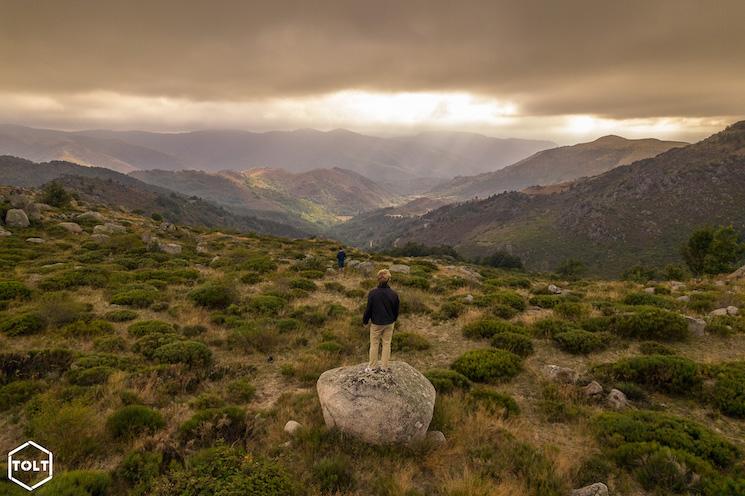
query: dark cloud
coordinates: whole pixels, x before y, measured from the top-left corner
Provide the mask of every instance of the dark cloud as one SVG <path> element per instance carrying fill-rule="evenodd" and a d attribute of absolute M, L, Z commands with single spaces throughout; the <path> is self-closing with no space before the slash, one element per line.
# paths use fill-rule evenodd
<path fill-rule="evenodd" d="M 745 109 L 745 66 L 743 62 L 745 3 L 739 0 L 710 2 L 682 0 L 606 1 L 323 1 L 280 1 L 56 0 L 0 0 L 0 92 L 54 95 L 100 91 L 212 101 L 242 101 L 318 94 L 351 88 L 375 91 L 470 91 L 517 103 L 522 115 L 554 115 L 588 113 L 609 118 L 637 118 L 661 116 L 707 117 L 739 114 Z"/>

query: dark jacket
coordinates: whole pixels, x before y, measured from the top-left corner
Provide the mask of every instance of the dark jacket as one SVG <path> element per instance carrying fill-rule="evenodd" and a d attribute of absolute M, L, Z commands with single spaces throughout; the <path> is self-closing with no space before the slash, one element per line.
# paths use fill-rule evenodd
<path fill-rule="evenodd" d="M 380 325 L 386 325 L 394 323 L 397 319 L 399 311 L 399 298 L 396 292 L 389 287 L 387 283 L 381 283 L 377 288 L 373 289 L 369 292 L 367 306 L 363 318 L 363 324 L 367 324 L 371 320 L 373 324 Z"/>
<path fill-rule="evenodd" d="M 344 262 L 346 258 L 346 254 L 344 250 L 340 250 L 337 254 L 337 260 L 341 263 L 343 263 Z"/>

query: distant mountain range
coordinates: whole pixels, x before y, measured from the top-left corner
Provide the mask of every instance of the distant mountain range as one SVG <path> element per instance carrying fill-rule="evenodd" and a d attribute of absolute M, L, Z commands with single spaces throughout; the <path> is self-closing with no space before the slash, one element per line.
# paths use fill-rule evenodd
<path fill-rule="evenodd" d="M 502 248 L 519 256 L 534 270 L 550 270 L 566 259 L 580 259 L 595 273 L 614 275 L 635 264 L 659 265 L 680 260 L 680 247 L 694 229 L 706 225 L 731 224 L 741 233 L 745 233 L 745 120 L 698 143 L 669 150 L 657 156 L 615 168 L 598 176 L 579 180 L 550 194 L 507 192 L 486 199 L 444 206 L 420 217 L 398 218 L 387 217 L 377 225 L 367 221 L 376 213 L 368 213 L 339 227 L 337 234 L 343 239 L 366 245 L 384 246 L 411 241 L 432 245 L 449 244 L 468 256 L 486 255 Z M 364 236 L 359 235 L 363 225 L 366 229 Z"/>
<path fill-rule="evenodd" d="M 473 176 L 459 177 L 437 186 L 427 195 L 455 200 L 466 200 L 478 197 L 482 198 L 506 191 L 519 191 L 530 186 L 555 184 L 600 174 L 619 166 L 655 156 L 672 148 L 686 146 L 685 142 L 663 141 L 655 139 L 639 139 L 633 140 L 611 135 L 587 143 L 583 143 L 544 150 L 502 169 Z"/>
<path fill-rule="evenodd" d="M 22 187 L 38 187 L 54 180 L 59 182 L 67 189 L 75 192 L 83 199 L 115 208 L 123 208 L 149 215 L 156 213 L 162 215 L 171 222 L 203 227 L 229 229 L 292 237 L 306 237 L 310 231 L 283 223 L 247 215 L 238 215 L 195 196 L 187 196 L 158 186 L 150 185 L 132 177 L 104 168 L 83 166 L 63 161 L 56 161 L 45 163 L 35 163 L 28 160 L 9 156 L 0 156 L 0 184 Z"/>
<path fill-rule="evenodd" d="M 206 199 L 238 214 L 254 215 L 300 226 L 293 218 L 309 223 L 325 226 L 337 223 L 349 217 L 371 210 L 403 203 L 403 198 L 358 173 L 338 168 L 328 169 L 318 169 L 302 173 L 292 173 L 279 169 L 254 169 L 240 172 L 228 171 L 209 173 L 198 171 L 173 171 L 153 170 L 133 172 L 129 175 L 144 182 Z"/>
<path fill-rule="evenodd" d="M 109 168 L 122 172 L 137 170 L 202 170 L 210 172 L 259 168 L 281 168 L 293 173 L 337 167 L 353 171 L 386 186 L 398 194 L 422 193 L 442 181 L 458 175 L 471 175 L 499 169 L 555 144 L 548 141 L 493 138 L 471 133 L 429 132 L 412 136 L 383 138 L 364 135 L 345 130 L 323 132 L 310 129 L 257 133 L 242 131 L 199 131 L 184 133 L 156 133 L 137 131 L 111 131 L 103 130 L 68 132 L 7 125 L 0 125 L 0 154 L 14 155 L 36 161 L 62 160 Z"/>

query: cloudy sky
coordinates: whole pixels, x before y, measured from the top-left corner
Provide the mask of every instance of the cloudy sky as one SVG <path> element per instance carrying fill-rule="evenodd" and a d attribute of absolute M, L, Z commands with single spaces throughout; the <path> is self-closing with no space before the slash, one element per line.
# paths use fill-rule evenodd
<path fill-rule="evenodd" d="M 745 116 L 745 2 L 739 0 L 509 1 L 377 1 L 118 0 L 0 0 L 0 122 L 67 129 L 104 128 L 173 131 L 210 128 L 237 128 L 253 130 L 342 127 L 380 135 L 409 133 L 424 129 L 466 130 L 496 136 L 547 138 L 564 144 L 611 133 L 634 137 L 649 136 L 695 140 Z"/>

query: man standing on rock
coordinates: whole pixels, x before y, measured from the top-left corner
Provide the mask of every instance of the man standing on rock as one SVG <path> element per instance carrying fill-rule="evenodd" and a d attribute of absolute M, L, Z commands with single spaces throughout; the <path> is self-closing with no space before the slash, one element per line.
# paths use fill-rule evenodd
<path fill-rule="evenodd" d="M 364 371 L 369 372 L 377 369 L 379 349 L 382 341 L 381 364 L 381 369 L 387 372 L 391 349 L 391 343 L 394 327 L 399 311 L 399 298 L 396 292 L 388 286 L 392 273 L 387 269 L 382 269 L 377 274 L 378 286 L 369 292 L 366 310 L 363 316 L 363 325 L 367 325 L 370 321 L 370 339 L 369 364 Z"/>

